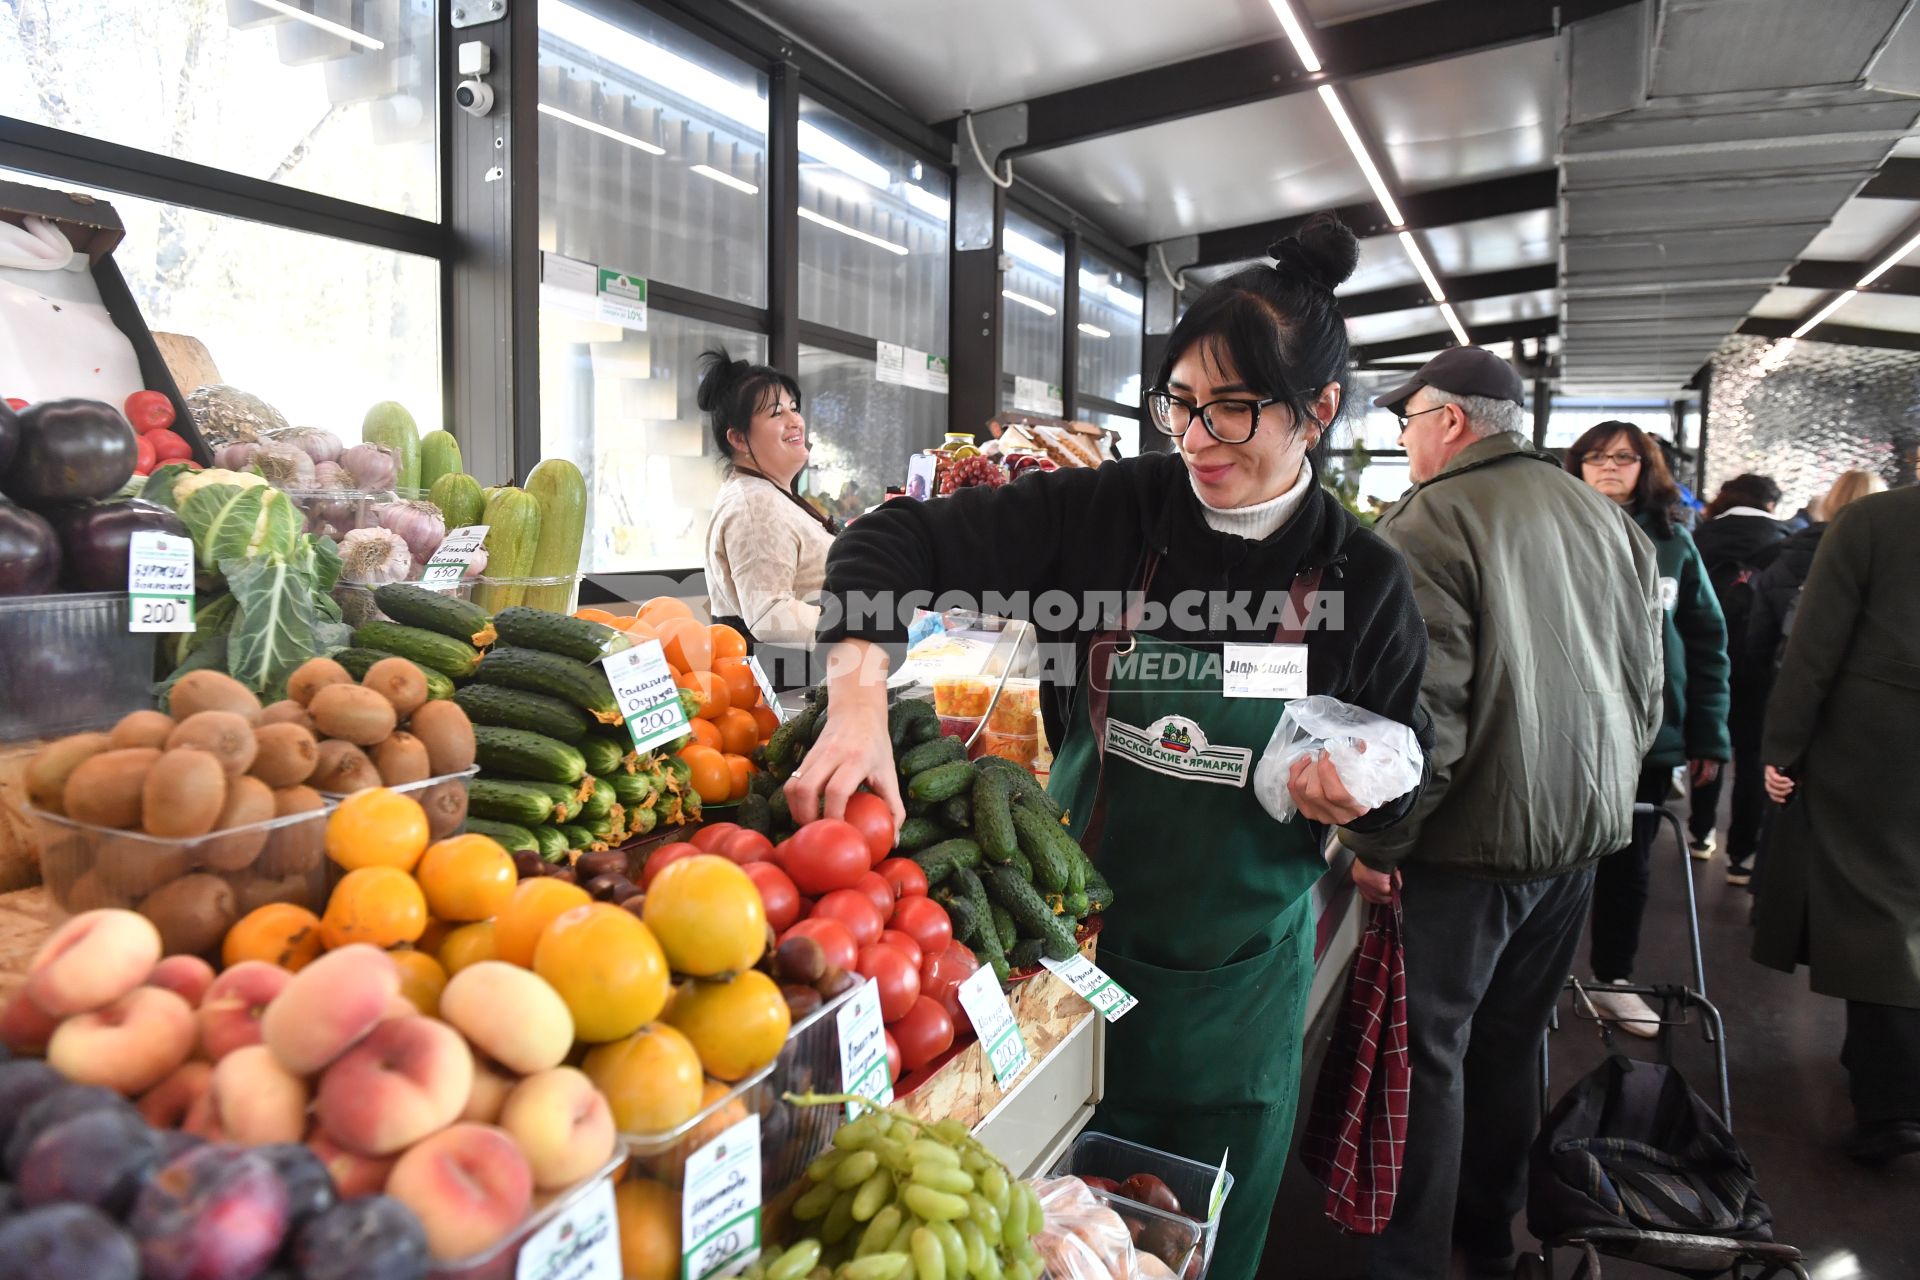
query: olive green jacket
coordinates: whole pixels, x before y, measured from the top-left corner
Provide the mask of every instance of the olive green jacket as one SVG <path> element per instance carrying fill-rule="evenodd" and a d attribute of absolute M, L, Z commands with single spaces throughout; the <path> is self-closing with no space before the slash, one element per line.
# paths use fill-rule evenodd
<path fill-rule="evenodd" d="M 1377 871 L 1406 861 L 1496 880 L 1531 880 L 1575 869 L 1627 845 L 1637 779 L 1663 715 L 1662 613 L 1654 546 L 1625 513 L 1514 432 L 1478 440 L 1384 514 L 1375 531 L 1407 557 L 1431 643 L 1421 696 L 1435 723 L 1430 783 L 1411 814 L 1393 827 L 1364 836 L 1342 829 L 1339 838 Z"/>

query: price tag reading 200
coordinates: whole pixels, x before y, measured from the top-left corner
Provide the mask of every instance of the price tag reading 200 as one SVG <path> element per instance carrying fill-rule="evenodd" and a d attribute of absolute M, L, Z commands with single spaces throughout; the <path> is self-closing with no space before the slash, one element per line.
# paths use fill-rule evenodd
<path fill-rule="evenodd" d="M 133 532 L 129 544 L 128 587 L 130 610 L 129 631 L 137 633 L 185 633 L 195 631 L 194 600 L 195 570 L 194 544 L 190 538 L 153 531 Z"/>
<path fill-rule="evenodd" d="M 644 752 L 682 736 L 688 731 L 687 721 L 671 671 L 659 642 L 651 640 L 608 656 L 601 661 L 637 751 Z"/>

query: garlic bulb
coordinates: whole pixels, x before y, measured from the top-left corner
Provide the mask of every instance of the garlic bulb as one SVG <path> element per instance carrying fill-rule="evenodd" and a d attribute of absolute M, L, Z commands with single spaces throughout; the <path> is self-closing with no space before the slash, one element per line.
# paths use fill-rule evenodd
<path fill-rule="evenodd" d="M 382 505 L 376 514 L 380 526 L 401 536 L 417 563 L 425 564 L 447 535 L 445 521 L 438 508 L 429 502 L 403 500 Z"/>
<path fill-rule="evenodd" d="M 273 441 L 292 445 L 302 450 L 317 464 L 338 461 L 343 447 L 340 438 L 332 433 L 319 428 L 307 427 L 295 427 L 284 430 L 273 432 L 269 438 Z"/>
<path fill-rule="evenodd" d="M 342 540 L 340 548 L 343 563 L 341 581 L 370 586 L 405 581 L 412 572 L 412 557 L 405 542 L 396 534 L 381 527 L 350 530 Z"/>
<path fill-rule="evenodd" d="M 297 490 L 311 489 L 314 478 L 314 461 L 308 454 L 294 445 L 276 441 L 269 441 L 258 446 L 252 456 L 252 466 L 275 488 Z"/>
<path fill-rule="evenodd" d="M 316 462 L 313 480 L 313 488 L 317 490 L 351 490 L 355 482 L 351 474 L 336 462 Z"/>
<path fill-rule="evenodd" d="M 345 449 L 337 461 L 353 478 L 357 489 L 367 491 L 385 491 L 393 487 L 397 474 L 397 456 L 391 448 L 379 444 L 363 443 Z"/>
<path fill-rule="evenodd" d="M 251 466 L 254 455 L 261 445 L 256 441 L 237 441 L 220 446 L 215 456 L 215 468 L 241 472 Z"/>

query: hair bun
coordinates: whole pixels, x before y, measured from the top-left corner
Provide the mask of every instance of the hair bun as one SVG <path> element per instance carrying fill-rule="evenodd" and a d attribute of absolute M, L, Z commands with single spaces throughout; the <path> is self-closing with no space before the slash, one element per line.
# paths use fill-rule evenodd
<path fill-rule="evenodd" d="M 723 344 L 717 348 L 704 351 L 699 358 L 702 372 L 696 395 L 696 405 L 702 412 L 712 412 L 724 404 L 732 391 L 750 371 L 750 362 L 733 360 Z"/>
<path fill-rule="evenodd" d="M 1267 254 L 1275 260 L 1275 269 L 1284 273 L 1299 275 L 1332 291 L 1351 276 L 1359 261 L 1359 245 L 1354 233 L 1332 213 L 1321 212 L 1308 217 L 1294 234 L 1281 239 L 1269 247 Z"/>

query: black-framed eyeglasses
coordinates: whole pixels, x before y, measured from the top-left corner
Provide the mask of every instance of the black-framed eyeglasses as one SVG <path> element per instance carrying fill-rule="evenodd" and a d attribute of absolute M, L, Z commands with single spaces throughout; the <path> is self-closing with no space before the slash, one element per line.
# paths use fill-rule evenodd
<path fill-rule="evenodd" d="M 1198 416 L 1208 434 L 1222 444 L 1241 444 L 1251 439 L 1257 430 L 1262 408 L 1282 402 L 1273 397 L 1256 400 L 1220 399 L 1198 406 L 1162 390 L 1147 392 L 1144 400 L 1152 425 L 1164 435 L 1178 437 L 1187 431 Z"/>
<path fill-rule="evenodd" d="M 1449 406 L 1442 404 L 1408 414 L 1404 413 L 1395 413 L 1394 415 L 1403 431 L 1410 425 L 1411 419 L 1425 414 L 1439 411 Z"/>
<path fill-rule="evenodd" d="M 1624 469 L 1643 461 L 1640 454 L 1633 450 L 1619 450 L 1610 452 L 1594 451 L 1582 455 L 1581 460 L 1582 464 L 1598 467 L 1610 462 L 1617 468 Z"/>

